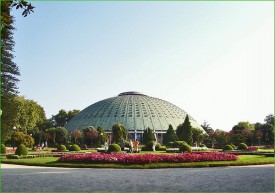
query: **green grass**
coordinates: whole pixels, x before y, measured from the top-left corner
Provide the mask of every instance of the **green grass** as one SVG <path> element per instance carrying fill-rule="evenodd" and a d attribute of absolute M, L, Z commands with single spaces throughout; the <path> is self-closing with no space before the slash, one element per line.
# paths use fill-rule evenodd
<path fill-rule="evenodd" d="M 22 159 L 8 159 L 2 156 L 1 161 L 3 163 L 18 164 L 22 165 L 43 166 L 64 167 L 87 168 L 126 168 L 124 169 L 130 168 L 134 169 L 155 168 L 177 168 L 200 167 L 207 167 L 230 166 L 240 166 L 247 165 L 270 164 L 274 164 L 274 157 L 267 157 L 260 155 L 240 155 L 237 161 L 213 161 L 201 162 L 179 163 L 162 163 L 140 164 L 118 164 L 96 163 L 72 163 L 74 162 L 68 163 L 58 162 L 59 157 L 49 157 Z"/>

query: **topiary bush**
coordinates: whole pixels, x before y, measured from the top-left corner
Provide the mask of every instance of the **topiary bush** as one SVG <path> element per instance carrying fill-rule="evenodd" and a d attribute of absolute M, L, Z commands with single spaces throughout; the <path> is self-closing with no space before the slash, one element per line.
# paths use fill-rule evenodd
<path fill-rule="evenodd" d="M 67 144 L 66 147 L 67 150 L 69 150 L 72 145 L 73 144 Z"/>
<path fill-rule="evenodd" d="M 236 146 L 234 144 L 230 144 L 234 150 L 235 148 L 236 150 Z"/>
<path fill-rule="evenodd" d="M 199 147 L 206 147 L 206 145 L 204 144 L 200 144 Z"/>
<path fill-rule="evenodd" d="M 182 152 L 192 152 L 192 151 L 191 147 L 187 144 L 183 144 L 179 147 L 179 151 Z"/>
<path fill-rule="evenodd" d="M 125 141 L 125 147 L 129 148 L 131 146 L 129 144 L 131 143 L 129 141 Z"/>
<path fill-rule="evenodd" d="M 69 151 L 80 151 L 81 150 L 79 146 L 75 144 L 71 146 L 70 147 Z"/>
<path fill-rule="evenodd" d="M 1 154 L 6 154 L 6 148 L 4 144 L 1 144 Z"/>
<path fill-rule="evenodd" d="M 83 144 L 81 147 L 81 149 L 86 150 L 88 149 L 86 144 Z"/>
<path fill-rule="evenodd" d="M 167 148 L 169 148 L 173 147 L 174 142 L 168 142 L 166 145 Z"/>
<path fill-rule="evenodd" d="M 120 152 L 121 150 L 120 146 L 117 144 L 110 144 L 108 150 L 108 152 Z"/>
<path fill-rule="evenodd" d="M 223 150 L 225 151 L 226 150 L 233 150 L 233 147 L 231 145 L 228 145 L 224 146 Z"/>
<path fill-rule="evenodd" d="M 174 148 L 178 148 L 182 145 L 184 145 L 182 144 L 189 145 L 184 141 L 175 141 L 172 146 Z"/>
<path fill-rule="evenodd" d="M 57 148 L 57 150 L 62 151 L 66 151 L 67 150 L 66 146 L 61 144 L 61 146 L 60 144 Z"/>
<path fill-rule="evenodd" d="M 26 146 L 22 144 L 20 144 L 17 148 L 15 152 L 15 154 L 20 156 L 23 155 L 28 155 L 28 150 Z"/>
<path fill-rule="evenodd" d="M 151 151 L 152 149 L 152 148 L 154 141 L 151 141 L 147 143 L 145 147 L 146 150 Z M 156 150 L 160 150 L 159 149 L 161 146 L 161 144 L 157 142 L 157 144 L 155 148 Z"/>
<path fill-rule="evenodd" d="M 244 150 L 249 148 L 248 147 L 245 143 L 240 143 L 238 146 L 239 151 L 240 150 Z"/>

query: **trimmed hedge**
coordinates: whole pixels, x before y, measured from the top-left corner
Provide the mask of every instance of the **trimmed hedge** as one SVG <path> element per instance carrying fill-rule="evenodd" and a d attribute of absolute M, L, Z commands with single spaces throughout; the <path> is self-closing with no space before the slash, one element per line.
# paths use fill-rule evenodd
<path fill-rule="evenodd" d="M 120 152 L 121 151 L 121 147 L 117 144 L 110 144 L 108 148 L 108 152 Z"/>
<path fill-rule="evenodd" d="M 60 145 L 57 147 L 57 150 L 62 151 L 68 150 L 67 149 L 65 145 Z"/>
<path fill-rule="evenodd" d="M 183 144 L 179 147 L 179 151 L 182 152 L 192 152 L 192 151 L 191 147 L 187 144 Z"/>
<path fill-rule="evenodd" d="M 249 148 L 248 147 L 245 143 L 240 143 L 238 146 L 239 151 L 240 150 L 244 150 Z"/>
<path fill-rule="evenodd" d="M 6 148 L 4 144 L 1 144 L 1 154 L 6 154 Z"/>
<path fill-rule="evenodd" d="M 173 147 L 174 142 L 168 142 L 166 145 L 167 148 L 169 148 Z"/>
<path fill-rule="evenodd" d="M 69 151 L 80 151 L 81 150 L 79 146 L 75 144 L 71 146 L 70 147 Z"/>
<path fill-rule="evenodd" d="M 236 146 L 234 144 L 230 144 L 234 150 L 235 148 L 236 150 Z"/>
<path fill-rule="evenodd" d="M 28 155 L 28 150 L 25 145 L 21 144 L 17 147 L 17 148 L 15 152 L 15 154 L 20 156 L 23 155 Z"/>
<path fill-rule="evenodd" d="M 224 146 L 223 150 L 225 151 L 226 150 L 233 150 L 233 147 L 231 145 L 228 145 Z"/>
<path fill-rule="evenodd" d="M 175 141 L 172 146 L 174 148 L 178 148 L 182 145 L 184 145 L 182 144 L 189 145 L 184 141 Z"/>
<path fill-rule="evenodd" d="M 206 145 L 204 144 L 200 144 L 199 147 L 206 147 Z"/>

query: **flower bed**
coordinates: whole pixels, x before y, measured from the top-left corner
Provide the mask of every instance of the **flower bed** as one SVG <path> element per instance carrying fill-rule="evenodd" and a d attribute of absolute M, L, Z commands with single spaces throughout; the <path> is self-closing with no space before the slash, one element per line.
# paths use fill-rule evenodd
<path fill-rule="evenodd" d="M 247 148 L 246 151 L 257 151 L 258 149 L 258 147 L 256 146 L 248 146 L 248 150 Z M 244 149 L 244 151 L 245 151 L 245 150 Z"/>
<path fill-rule="evenodd" d="M 167 154 L 138 154 L 134 155 L 132 154 L 118 153 L 106 154 L 102 153 L 84 154 L 76 154 L 64 155 L 60 157 L 59 162 L 83 162 L 90 163 L 94 162 L 99 163 L 130 163 L 143 164 L 157 162 L 190 162 L 213 161 L 228 161 L 237 160 L 237 156 L 232 154 L 222 153 L 216 153 L 213 152 L 209 153 L 189 153 Z"/>

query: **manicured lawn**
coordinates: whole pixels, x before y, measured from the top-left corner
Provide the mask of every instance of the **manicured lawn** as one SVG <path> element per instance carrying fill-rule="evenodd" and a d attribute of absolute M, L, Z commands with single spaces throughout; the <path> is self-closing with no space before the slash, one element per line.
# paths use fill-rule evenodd
<path fill-rule="evenodd" d="M 8 159 L 2 156 L 1 161 L 2 163 L 19 164 L 23 165 L 44 166 L 48 166 L 67 167 L 90 168 L 126 168 L 124 169 L 131 168 L 139 169 L 146 168 L 176 168 L 199 167 L 206 167 L 229 166 L 237 166 L 246 165 L 269 164 L 274 164 L 274 157 L 267 157 L 260 155 L 240 155 L 237 161 L 214 161 L 200 162 L 178 163 L 161 163 L 139 164 L 122 164 L 92 163 L 68 163 L 58 162 L 59 157 L 44 157 L 24 159 Z"/>

